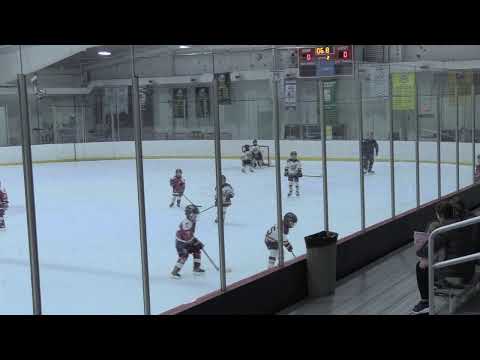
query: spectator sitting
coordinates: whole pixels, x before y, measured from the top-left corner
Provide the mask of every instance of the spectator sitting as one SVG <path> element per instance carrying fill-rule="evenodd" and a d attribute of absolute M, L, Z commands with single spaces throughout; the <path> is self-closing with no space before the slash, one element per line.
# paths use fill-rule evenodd
<path fill-rule="evenodd" d="M 446 260 L 466 255 L 472 252 L 473 236 L 472 228 L 466 227 L 437 235 L 434 244 L 434 251 L 437 256 L 440 250 L 444 249 L 444 256 Z M 429 234 L 436 229 L 462 220 L 467 215 L 465 207 L 459 198 L 452 202 L 455 206 L 455 209 L 451 202 L 441 201 L 435 208 L 437 220 L 430 223 L 425 231 Z M 417 283 L 421 298 L 418 304 L 413 308 L 412 313 L 416 314 L 427 313 L 429 309 L 428 278 L 428 263 L 425 261 L 428 257 L 428 242 L 416 252 L 420 259 L 416 266 Z M 451 277 L 460 278 L 465 282 L 470 281 L 474 271 L 474 263 L 471 262 L 448 267 L 441 271 L 441 275 Z"/>
<path fill-rule="evenodd" d="M 468 211 L 465 205 L 459 196 L 454 196 L 450 201 L 457 215 L 463 220 L 464 220 L 476 217 L 472 212 Z M 480 252 L 480 224 L 476 224 L 472 226 L 466 228 L 471 228 L 473 235 L 473 244 L 470 245 L 470 248 L 466 249 L 469 253 Z M 477 261 L 477 264 L 480 264 L 480 261 Z"/>

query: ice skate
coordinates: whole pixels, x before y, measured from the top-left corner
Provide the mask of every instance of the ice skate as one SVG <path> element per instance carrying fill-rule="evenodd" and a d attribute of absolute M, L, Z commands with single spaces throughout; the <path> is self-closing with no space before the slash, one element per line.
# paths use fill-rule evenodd
<path fill-rule="evenodd" d="M 171 276 L 174 279 L 181 279 L 181 275 L 179 274 L 179 270 L 176 266 L 173 271 L 172 269 Z"/>
<path fill-rule="evenodd" d="M 292 195 L 292 191 L 289 191 L 288 193 L 288 197 L 290 197 Z"/>
<path fill-rule="evenodd" d="M 6 227 L 4 219 L 1 219 L 0 222 L 0 231 L 2 231 L 6 230 Z"/>
<path fill-rule="evenodd" d="M 177 207 L 180 207 L 180 200 L 177 200 Z"/>
<path fill-rule="evenodd" d="M 253 168 L 250 168 L 250 172 L 254 172 Z"/>
<path fill-rule="evenodd" d="M 375 171 L 371 170 L 369 170 L 368 173 L 371 174 L 375 174 Z"/>
<path fill-rule="evenodd" d="M 300 195 L 299 191 L 296 191 L 296 196 L 299 197 Z"/>
<path fill-rule="evenodd" d="M 193 271 L 194 275 L 201 275 L 205 273 L 205 270 L 200 267 L 200 264 L 195 264 L 195 267 L 194 265 Z"/>
<path fill-rule="evenodd" d="M 218 219 L 215 219 L 215 223 L 218 223 Z"/>
<path fill-rule="evenodd" d="M 243 168 L 241 169 L 242 173 L 246 173 L 246 172 L 245 168 Z"/>
<path fill-rule="evenodd" d="M 194 275 L 203 275 L 205 272 L 205 270 L 201 268 L 198 268 L 193 270 Z"/>
<path fill-rule="evenodd" d="M 174 202 L 172 202 L 169 206 L 171 209 L 174 205 Z"/>

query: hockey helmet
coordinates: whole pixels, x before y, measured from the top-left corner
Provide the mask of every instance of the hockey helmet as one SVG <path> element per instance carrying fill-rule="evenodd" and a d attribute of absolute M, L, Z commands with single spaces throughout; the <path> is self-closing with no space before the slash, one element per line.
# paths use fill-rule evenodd
<path fill-rule="evenodd" d="M 250 146 L 248 145 L 244 145 L 243 147 L 243 151 L 246 152 L 248 152 L 250 150 Z"/>
<path fill-rule="evenodd" d="M 255 138 L 253 141 L 253 145 L 256 146 L 257 146 L 257 141 Z"/>
<path fill-rule="evenodd" d="M 176 169 L 175 173 L 178 177 L 178 175 L 182 175 L 182 169 L 178 169 L 180 168 Z"/>
<path fill-rule="evenodd" d="M 291 212 L 289 212 L 285 214 L 284 219 L 284 223 L 288 226 L 286 227 L 292 228 L 294 227 L 298 220 L 297 216 L 293 213 Z"/>
<path fill-rule="evenodd" d="M 296 151 L 292 151 L 290 154 L 291 157 L 295 157 L 296 159 L 297 156 L 297 152 Z"/>
<path fill-rule="evenodd" d="M 185 209 L 185 214 L 188 220 L 194 221 L 199 213 L 198 207 L 197 207 L 194 205 L 187 205 Z"/>
<path fill-rule="evenodd" d="M 226 181 L 226 176 L 225 175 L 221 175 L 221 180 L 222 184 L 226 183 L 227 179 Z"/>

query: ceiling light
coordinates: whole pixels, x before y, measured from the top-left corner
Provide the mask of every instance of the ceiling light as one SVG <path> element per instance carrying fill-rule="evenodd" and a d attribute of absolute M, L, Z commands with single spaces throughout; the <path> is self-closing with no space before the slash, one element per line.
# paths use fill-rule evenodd
<path fill-rule="evenodd" d="M 111 52 L 104 50 L 100 51 L 98 51 L 98 55 L 105 56 L 110 56 L 111 54 Z"/>
<path fill-rule="evenodd" d="M 190 48 L 190 46 L 184 45 L 180 45 L 179 48 L 182 49 L 186 49 Z"/>

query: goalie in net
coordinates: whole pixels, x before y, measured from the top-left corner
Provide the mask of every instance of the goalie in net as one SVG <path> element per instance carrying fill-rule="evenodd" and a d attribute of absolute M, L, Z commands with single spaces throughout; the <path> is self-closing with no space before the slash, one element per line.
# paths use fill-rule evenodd
<path fill-rule="evenodd" d="M 252 145 L 245 145 L 241 148 L 243 153 L 247 147 L 251 151 L 252 157 L 251 164 L 253 168 L 261 168 L 265 166 L 270 166 L 270 158 L 269 147 L 264 145 L 258 145 L 258 141 L 254 138 Z"/>

